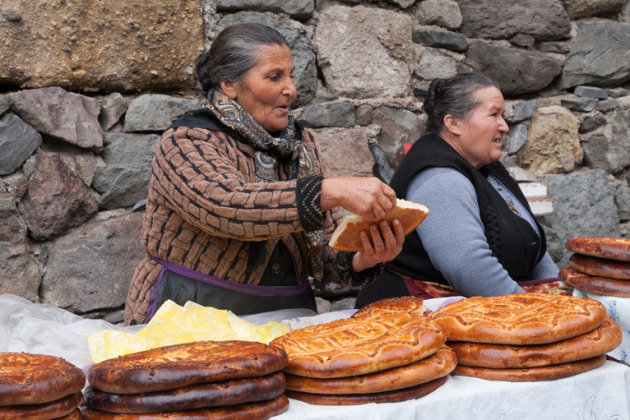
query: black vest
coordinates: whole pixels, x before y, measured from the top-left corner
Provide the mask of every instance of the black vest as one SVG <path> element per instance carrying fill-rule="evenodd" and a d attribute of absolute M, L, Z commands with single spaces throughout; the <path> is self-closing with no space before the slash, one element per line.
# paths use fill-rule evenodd
<path fill-rule="evenodd" d="M 432 167 L 449 167 L 457 170 L 469 179 L 476 192 L 485 235 L 492 253 L 514 280 L 525 280 L 546 252 L 546 239 L 542 228 L 539 224 L 540 238 L 528 222 L 510 210 L 503 198 L 485 178 L 490 172 L 508 188 L 531 214 L 531 210 L 518 185 L 500 162 L 494 162 L 477 170 L 471 165 L 454 149 L 437 135 L 427 135 L 418 140 L 409 151 L 398 168 L 390 184 L 398 197 L 406 197 L 408 186 L 413 177 L 422 170 Z M 417 232 L 414 231 L 406 237 L 401 253 L 392 261 L 386 263 L 386 267 L 390 270 L 416 279 L 448 284 L 442 275 L 431 263 Z M 445 230 L 443 235 L 457 235 L 457 232 Z"/>

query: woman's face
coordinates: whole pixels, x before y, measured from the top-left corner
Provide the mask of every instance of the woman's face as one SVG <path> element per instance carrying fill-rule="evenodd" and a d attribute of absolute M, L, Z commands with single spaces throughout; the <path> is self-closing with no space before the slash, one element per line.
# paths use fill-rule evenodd
<path fill-rule="evenodd" d="M 241 82 L 222 82 L 222 87 L 225 94 L 238 103 L 267 131 L 272 132 L 284 129 L 288 122 L 289 107 L 295 98 L 296 94 L 296 89 L 291 76 L 293 65 L 290 49 L 286 45 L 270 44 L 258 47 L 256 53 L 259 62 L 248 71 Z"/>
<path fill-rule="evenodd" d="M 469 114 L 467 118 L 458 121 L 459 132 L 457 138 L 456 150 L 473 166 L 478 169 L 492 162 L 500 159 L 501 155 L 502 138 L 510 130 L 503 118 L 504 102 L 501 92 L 493 86 L 488 86 L 477 90 L 476 94 L 479 104 Z"/>

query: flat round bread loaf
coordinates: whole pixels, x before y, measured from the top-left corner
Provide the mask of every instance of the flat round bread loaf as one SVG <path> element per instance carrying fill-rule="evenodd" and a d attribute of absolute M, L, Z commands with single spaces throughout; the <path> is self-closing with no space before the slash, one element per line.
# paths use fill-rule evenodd
<path fill-rule="evenodd" d="M 442 326 L 450 341 L 463 341 L 496 344 L 546 344 L 578 336 L 593 330 L 603 322 L 606 316 L 606 310 L 600 302 L 592 299 L 557 295 L 530 293 L 524 293 L 494 297 L 472 297 L 452 303 L 434 312 L 431 316 Z"/>
<path fill-rule="evenodd" d="M 289 402 L 286 396 L 283 394 L 271 400 L 235 405 L 231 406 L 163 413 L 123 414 L 119 414 L 109 413 L 91 409 L 87 409 L 83 412 L 85 420 L 157 420 L 170 419 L 193 420 L 265 420 L 278 415 L 288 410 Z"/>
<path fill-rule="evenodd" d="M 0 406 L 27 404 L 39 404 L 57 400 L 65 396 L 81 391 L 85 383 L 85 375 L 81 369 L 59 357 L 38 354 L 20 353 L 0 353 Z"/>
<path fill-rule="evenodd" d="M 74 410 L 69 414 L 65 416 L 59 418 L 56 420 L 82 420 L 83 418 L 81 412 L 79 408 L 77 408 Z"/>
<path fill-rule="evenodd" d="M 630 281 L 624 280 L 618 280 L 604 277 L 592 276 L 588 274 L 580 272 L 572 268 L 568 267 L 560 270 L 558 277 L 560 280 L 573 287 L 589 293 L 593 293 L 608 296 L 621 297 L 625 298 L 630 297 Z"/>
<path fill-rule="evenodd" d="M 601 355 L 592 358 L 551 366 L 516 369 L 497 369 L 459 365 L 455 369 L 453 373 L 457 375 L 474 377 L 488 380 L 509 381 L 515 382 L 528 381 L 538 381 L 553 380 L 571 376 L 591 370 L 603 365 L 606 360 L 606 355 Z"/>
<path fill-rule="evenodd" d="M 446 382 L 447 378 L 446 376 L 426 383 L 403 389 L 378 393 L 366 394 L 349 394 L 341 395 L 319 394 L 310 393 L 295 391 L 286 391 L 286 395 L 290 398 L 300 400 L 307 403 L 321 405 L 354 405 L 374 403 L 388 403 L 406 401 L 423 397 L 434 391 Z"/>
<path fill-rule="evenodd" d="M 569 259 L 569 263 L 571 267 L 581 272 L 596 276 L 611 278 L 622 280 L 630 280 L 630 262 L 625 262 L 588 256 L 577 254 L 573 254 Z"/>
<path fill-rule="evenodd" d="M 565 246 L 568 250 L 579 254 L 592 256 L 596 257 L 621 261 L 630 261 L 630 238 L 595 237 L 574 237 L 566 241 Z"/>
<path fill-rule="evenodd" d="M 429 208 L 421 204 L 401 199 L 397 199 L 395 208 L 383 219 L 376 221 L 368 221 L 360 216 L 352 214 L 343 218 L 333 233 L 329 242 L 330 247 L 343 251 L 360 251 L 364 249 L 360 237 L 360 231 L 369 231 L 370 225 L 375 224 L 383 220 L 391 221 L 397 218 L 401 223 L 406 236 L 412 231 L 425 219 L 429 212 Z"/>
<path fill-rule="evenodd" d="M 106 393 L 89 387 L 85 392 L 86 405 L 91 408 L 114 413 L 153 413 L 179 411 L 220 406 L 225 406 L 265 400 L 271 400 L 282 394 L 285 389 L 285 379 L 282 372 L 278 372 L 259 378 L 247 378 L 207 384 L 197 384 L 169 391 L 161 391 L 137 394 L 118 394 Z"/>
<path fill-rule="evenodd" d="M 622 330 L 609 316 L 604 323 L 591 332 L 569 339 L 546 345 L 512 346 L 508 345 L 461 342 L 448 342 L 449 347 L 451 347 L 457 356 L 457 364 L 477 367 L 500 368 L 524 368 L 554 365 L 590 358 L 610 352 L 620 344 L 622 339 Z"/>
<path fill-rule="evenodd" d="M 370 374 L 352 377 L 324 379 L 303 377 L 287 374 L 287 389 L 297 391 L 312 393 L 340 395 L 347 394 L 363 394 L 383 392 L 412 387 L 447 375 L 457 366 L 457 359 L 454 352 L 446 346 L 442 346 L 438 352 L 420 361 L 404 366 Z"/>
<path fill-rule="evenodd" d="M 353 314 L 351 318 L 368 318 L 373 317 L 388 316 L 393 313 L 403 313 L 415 316 L 422 316 L 425 311 L 422 298 L 409 296 L 388 298 L 377 301 L 365 306 Z"/>
<path fill-rule="evenodd" d="M 195 384 L 217 382 L 232 379 L 260 377 L 283 369 L 287 363 L 287 355 L 280 349 L 256 342 L 238 341 L 204 341 L 163 347 L 126 355 L 113 359 L 105 360 L 92 366 L 88 373 L 88 381 L 92 387 L 105 392 L 125 394 L 170 390 Z"/>
<path fill-rule="evenodd" d="M 346 377 L 376 372 L 413 363 L 435 353 L 444 344 L 445 336 L 440 327 L 427 318 L 420 318 L 400 313 L 386 317 L 359 319 L 353 318 L 336 320 L 325 324 L 311 326 L 292 331 L 273 340 L 271 344 L 285 350 L 289 358 L 285 372 L 300 376 L 320 378 Z"/>
<path fill-rule="evenodd" d="M 77 408 L 82 401 L 83 397 L 81 392 L 77 392 L 66 396 L 58 400 L 41 404 L 6 406 L 0 407 L 0 419 L 7 420 L 22 420 L 26 419 L 33 420 L 42 420 L 57 419 L 70 414 Z"/>

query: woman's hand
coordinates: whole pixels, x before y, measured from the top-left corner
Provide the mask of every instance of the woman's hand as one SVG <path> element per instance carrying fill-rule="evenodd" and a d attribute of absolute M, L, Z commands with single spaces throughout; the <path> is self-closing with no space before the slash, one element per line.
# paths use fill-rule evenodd
<path fill-rule="evenodd" d="M 389 261 L 396 257 L 400 252 L 404 243 L 405 235 L 402 225 L 399 220 L 395 219 L 390 224 L 386 221 L 382 221 L 377 224 L 370 225 L 370 232 L 362 231 L 360 235 L 364 250 L 355 254 L 352 261 L 353 269 L 357 272 L 365 270 L 383 262 Z"/>
<path fill-rule="evenodd" d="M 328 178 L 323 180 L 321 194 L 321 206 L 323 211 L 339 206 L 370 221 L 375 221 L 380 219 L 387 215 L 396 205 L 396 195 L 392 188 L 375 177 L 348 177 L 346 178 Z"/>

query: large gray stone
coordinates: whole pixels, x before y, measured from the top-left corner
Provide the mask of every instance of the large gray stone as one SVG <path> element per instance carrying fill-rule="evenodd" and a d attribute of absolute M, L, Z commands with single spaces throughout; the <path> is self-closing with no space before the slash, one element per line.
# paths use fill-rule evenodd
<path fill-rule="evenodd" d="M 386 154 L 378 143 L 379 142 L 374 142 L 369 144 L 370 149 L 372 153 L 375 162 L 374 169 L 374 175 L 381 179 L 385 183 L 389 184 L 394 174 L 394 171 L 390 164 Z"/>
<path fill-rule="evenodd" d="M 518 124 L 511 128 L 508 137 L 508 141 L 507 154 L 513 154 L 517 153 L 527 140 L 527 134 L 528 130 L 526 124 Z"/>
<path fill-rule="evenodd" d="M 511 0 L 458 0 L 463 19 L 460 31 L 471 38 L 509 39 L 520 33 L 533 36 L 537 41 L 550 41 L 568 38 L 571 30 L 569 19 L 560 0 L 529 0 L 525 2 L 519 2 Z"/>
<path fill-rule="evenodd" d="M 317 88 L 317 74 L 316 57 L 309 39 L 297 29 L 280 20 L 278 17 L 266 14 L 254 12 L 239 12 L 222 17 L 217 26 L 217 32 L 228 26 L 237 23 L 249 22 L 263 24 L 272 27 L 282 34 L 291 50 L 294 68 L 293 75 L 294 82 L 297 90 L 297 96 L 294 102 L 293 106 L 298 107 L 309 103 L 315 96 Z"/>
<path fill-rule="evenodd" d="M 562 0 L 565 8 L 569 16 L 572 20 L 594 16 L 600 16 L 620 12 L 627 0 Z"/>
<path fill-rule="evenodd" d="M 567 96 L 561 99 L 561 105 L 566 108 L 578 112 L 590 112 L 594 110 L 598 100 L 595 98 L 580 97 L 572 95 L 573 96 Z"/>
<path fill-rule="evenodd" d="M 127 111 L 127 103 L 121 94 L 117 92 L 115 92 L 100 99 L 101 108 L 101 112 L 99 116 L 99 120 L 104 130 L 108 130 L 118 123 L 123 114 Z"/>
<path fill-rule="evenodd" d="M 599 100 L 596 105 L 594 109 L 603 113 L 609 113 L 609 112 L 619 108 L 620 104 L 615 99 L 611 98 L 609 99 L 603 100 Z"/>
<path fill-rule="evenodd" d="M 95 176 L 92 184 L 93 188 L 102 194 L 99 200 L 99 207 L 103 209 L 111 209 L 131 206 L 141 199 L 146 198 L 151 174 L 151 165 L 153 157 L 153 151 L 159 139 L 159 135 L 143 135 L 120 133 L 111 133 L 106 136 L 104 149 L 102 155 L 107 166 Z"/>
<path fill-rule="evenodd" d="M 581 97 L 586 97 L 600 99 L 608 99 L 608 93 L 605 89 L 589 86 L 585 86 L 581 85 L 574 88 L 574 94 Z"/>
<path fill-rule="evenodd" d="M 33 128 L 29 125 L 25 123 L 13 113 L 9 113 L 0 119 L 0 175 L 4 175 L 12 173 L 20 167 L 24 162 L 40 145 L 42 141 L 41 135 Z"/>
<path fill-rule="evenodd" d="M 630 187 L 626 184 L 617 187 L 615 195 L 615 202 L 618 208 L 619 215 L 620 221 L 626 221 L 630 220 Z"/>
<path fill-rule="evenodd" d="M 630 90 L 619 87 L 615 87 L 617 88 L 613 88 L 607 89 L 608 94 L 612 97 L 616 98 L 630 95 Z"/>
<path fill-rule="evenodd" d="M 564 247 L 564 243 L 570 238 L 576 236 L 592 236 L 615 237 L 619 236 L 619 221 L 617 207 L 614 200 L 615 196 L 615 188 L 607 182 L 608 174 L 602 170 L 590 170 L 583 172 L 577 172 L 564 176 L 553 176 L 543 179 L 549 182 L 548 193 L 554 204 L 554 215 L 543 217 L 543 223 L 552 231 L 550 248 L 560 251 L 558 266 L 563 267 L 568 266 L 568 258 L 572 253 Z"/>
<path fill-rule="evenodd" d="M 591 114 L 585 116 L 582 121 L 579 128 L 579 133 L 587 133 L 593 131 L 607 122 L 606 118 L 604 117 L 602 113 L 596 111 Z"/>
<path fill-rule="evenodd" d="M 100 106 L 96 100 L 86 96 L 68 92 L 58 87 L 51 87 L 42 89 L 24 90 L 10 94 L 11 108 L 19 117 L 39 132 L 82 148 L 97 151 L 102 150 L 103 132 L 98 119 L 100 111 Z"/>
<path fill-rule="evenodd" d="M 373 122 L 379 125 L 381 129 L 378 139 L 379 144 L 387 156 L 391 166 L 396 169 L 403 157 L 403 145 L 409 142 L 413 142 L 420 138 L 424 132 L 425 119 L 408 110 L 384 106 L 374 110 L 373 115 Z"/>
<path fill-rule="evenodd" d="M 380 97 L 385 96 L 394 97 L 406 95 L 410 86 L 411 76 L 409 60 L 413 53 L 411 35 L 412 26 L 410 17 L 405 14 L 379 8 L 360 6 L 351 7 L 334 4 L 325 4 L 319 18 L 319 22 L 315 31 L 315 41 L 318 52 L 318 63 L 324 77 L 327 88 L 334 94 L 359 98 Z"/>
<path fill-rule="evenodd" d="M 428 27 L 414 27 L 412 34 L 412 40 L 417 43 L 434 48 L 442 48 L 460 52 L 462 52 L 466 50 L 468 46 L 468 41 L 466 37 L 458 33 L 444 30 L 439 30 Z"/>
<path fill-rule="evenodd" d="M 620 86 L 630 79 L 630 32 L 630 24 L 607 21 L 585 21 L 578 23 L 578 31 L 571 44 L 571 51 L 564 66 L 561 81 L 561 87 L 566 88 L 583 84 L 610 87 Z"/>
<path fill-rule="evenodd" d="M 541 51 L 551 53 L 566 54 L 570 52 L 570 47 L 567 43 L 557 42 L 542 42 L 538 44 L 538 49 Z"/>
<path fill-rule="evenodd" d="M 328 176 L 333 177 L 366 176 L 373 176 L 373 169 L 374 161 L 368 146 L 368 139 L 366 131 L 360 128 L 345 129 L 339 128 L 324 128 L 314 130 L 320 146 L 323 161 L 326 165 L 328 172 Z"/>
<path fill-rule="evenodd" d="M 630 121 L 630 106 L 611 112 L 608 116 L 608 125 L 602 130 L 591 135 L 588 140 L 582 143 L 585 163 L 592 168 L 600 168 L 612 173 L 618 173 L 628 166 L 630 166 L 630 126 L 627 121 Z"/>
<path fill-rule="evenodd" d="M 125 116 L 124 128 L 127 132 L 150 131 L 156 131 L 161 132 L 167 129 L 176 118 L 184 114 L 185 112 L 199 108 L 202 101 L 198 99 L 178 98 L 161 94 L 146 94 L 138 97 L 131 102 Z"/>
<path fill-rule="evenodd" d="M 459 28 L 462 23 L 462 16 L 458 4 L 452 0 L 424 0 L 418 3 L 416 10 L 416 17 L 421 24 L 432 25 L 437 25 L 445 28 L 454 30 Z"/>
<path fill-rule="evenodd" d="M 530 93 L 539 91 L 550 85 L 554 78 L 562 72 L 562 66 L 559 61 L 540 52 L 476 41 L 471 44 L 467 51 L 467 63 L 476 70 L 487 75 L 498 82 L 503 93 L 507 95 Z"/>
<path fill-rule="evenodd" d="M 430 81 L 437 78 L 448 78 L 457 74 L 457 69 L 458 61 L 452 57 L 441 52 L 437 49 L 429 48 L 425 48 L 421 54 L 417 65 L 414 74 L 425 80 Z"/>
<path fill-rule="evenodd" d="M 132 213 L 101 221 L 90 222 L 72 231 L 51 243 L 44 277 L 42 281 L 41 292 L 42 303 L 48 303 L 78 314 L 82 314 L 97 311 L 120 309 L 124 305 L 129 285 L 135 268 L 141 259 L 146 255 L 141 244 L 142 213 Z"/>
<path fill-rule="evenodd" d="M 304 20 L 312 17 L 315 9 L 314 4 L 314 0 L 216 0 L 217 11 L 225 11 L 230 12 L 246 10 L 253 11 L 278 13 L 285 13 L 296 19 Z"/>
<path fill-rule="evenodd" d="M 538 109 L 538 103 L 536 99 L 532 100 L 524 101 L 518 103 L 515 107 L 514 111 L 514 115 L 511 120 L 512 123 L 517 123 L 531 118 Z"/>
<path fill-rule="evenodd" d="M 0 94 L 0 116 L 2 116 L 10 107 L 10 100 L 8 95 L 4 94 Z"/>
<path fill-rule="evenodd" d="M 299 120 L 307 127 L 317 128 L 324 127 L 352 127 L 355 123 L 355 108 L 353 104 L 346 102 L 328 102 L 305 107 L 300 115 Z"/>
<path fill-rule="evenodd" d="M 91 218 L 99 210 L 96 201 L 80 178 L 65 165 L 57 154 L 40 152 L 35 155 L 35 168 L 29 179 L 28 189 L 20 204 L 20 208 L 30 232 L 30 236 L 39 241 L 51 239 L 61 235 L 71 228 L 78 226 Z"/>

